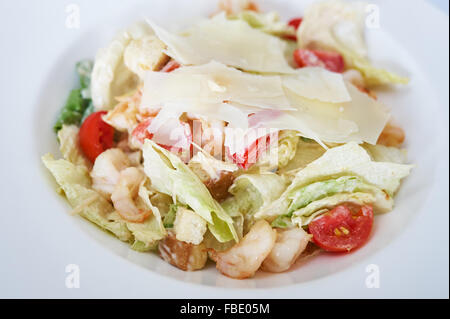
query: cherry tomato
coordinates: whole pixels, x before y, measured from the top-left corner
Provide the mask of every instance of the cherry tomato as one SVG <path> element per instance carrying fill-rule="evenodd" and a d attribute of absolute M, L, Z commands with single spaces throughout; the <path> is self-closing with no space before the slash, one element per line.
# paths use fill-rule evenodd
<path fill-rule="evenodd" d="M 102 120 L 102 116 L 108 112 L 104 111 L 99 111 L 101 112 L 96 112 L 88 116 L 82 124 L 79 131 L 79 136 L 80 146 L 82 150 L 86 156 L 91 162 L 95 162 L 96 157 L 106 150 L 113 147 L 114 143 L 114 128 Z"/>
<path fill-rule="evenodd" d="M 339 205 L 331 211 L 313 220 L 309 225 L 309 231 L 313 236 L 313 242 L 325 250 L 332 252 L 348 252 L 354 249 L 361 247 L 369 238 L 373 223 L 373 210 L 371 206 L 363 206 L 357 214 L 353 214 L 351 210 L 345 205 Z"/>
<path fill-rule="evenodd" d="M 168 73 L 173 71 L 181 66 L 178 62 L 172 59 L 161 69 L 161 72 L 166 72 Z"/>
<path fill-rule="evenodd" d="M 294 59 L 299 67 L 314 66 L 323 67 L 330 71 L 340 73 L 344 72 L 345 65 L 344 60 L 341 54 L 335 52 L 325 51 L 312 50 L 302 49 L 298 49 L 294 51 Z"/>
<path fill-rule="evenodd" d="M 303 19 L 301 18 L 292 18 L 288 23 L 288 25 L 293 27 L 297 31 Z M 295 35 L 285 35 L 284 38 L 288 40 L 295 41 L 297 41 L 297 36 Z"/>

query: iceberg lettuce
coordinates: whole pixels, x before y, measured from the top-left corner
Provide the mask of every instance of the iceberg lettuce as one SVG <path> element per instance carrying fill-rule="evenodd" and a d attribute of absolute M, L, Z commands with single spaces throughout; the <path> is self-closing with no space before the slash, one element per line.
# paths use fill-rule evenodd
<path fill-rule="evenodd" d="M 306 11 L 301 25 L 298 30 L 297 35 L 299 46 L 303 48 L 336 51 L 342 54 L 346 63 L 346 67 L 356 69 L 361 72 L 365 80 L 367 86 L 372 86 L 398 83 L 403 84 L 408 83 L 408 79 L 382 69 L 375 68 L 369 61 L 367 48 L 364 35 L 366 6 L 362 3 L 350 3 L 342 1 L 332 0 L 319 2 L 310 6 Z"/>
<path fill-rule="evenodd" d="M 249 24 L 253 28 L 258 29 L 266 33 L 277 36 L 281 37 L 292 36 L 296 36 L 296 31 L 293 27 L 282 21 L 280 21 L 280 16 L 275 12 L 262 13 L 248 10 L 245 10 L 236 15 L 229 15 L 227 18 L 231 20 L 242 20 Z"/>
<path fill-rule="evenodd" d="M 80 215 L 103 229 L 108 231 L 116 236 L 123 241 L 130 241 L 133 237 L 125 222 L 120 219 L 110 203 L 98 193 L 91 189 L 91 180 L 88 171 L 82 166 L 77 166 L 65 160 L 55 160 L 51 154 L 47 154 L 42 157 L 42 161 L 52 174 L 72 207 Z"/>
<path fill-rule="evenodd" d="M 228 212 L 232 210 L 240 212 L 244 217 L 244 234 L 248 231 L 255 221 L 254 216 L 255 213 L 262 208 L 267 206 L 281 195 L 287 186 L 287 180 L 283 177 L 274 173 L 266 172 L 265 173 L 253 174 L 245 174 L 238 177 L 228 191 L 234 196 L 226 200 L 223 205 Z"/>
<path fill-rule="evenodd" d="M 343 203 L 349 203 L 361 206 L 374 203 L 375 199 L 373 195 L 367 193 L 357 192 L 349 194 L 348 193 L 338 194 L 315 201 L 311 203 L 305 207 L 293 213 L 292 222 L 300 227 L 308 225 L 313 219 L 319 215 L 324 213 L 336 206 Z"/>
<path fill-rule="evenodd" d="M 218 203 L 214 200 L 206 187 L 200 180 L 177 156 L 162 148 L 150 140 L 146 140 L 143 147 L 144 167 L 144 171 L 150 179 L 153 188 L 159 192 L 172 196 L 174 203 L 180 203 L 187 206 L 201 217 L 207 221 L 209 229 L 220 242 L 226 242 L 232 240 L 239 241 L 238 236 L 233 225 L 233 220 Z"/>
<path fill-rule="evenodd" d="M 274 219 L 279 216 L 289 216 L 295 211 L 313 203 L 317 200 L 331 196 L 337 193 L 363 193 L 369 195 L 376 211 L 382 213 L 391 210 L 393 205 L 392 197 L 399 186 L 401 180 L 408 175 L 413 166 L 400 164 L 373 161 L 367 152 L 357 144 L 352 142 L 328 150 L 319 158 L 297 172 L 291 184 L 280 197 L 269 205 L 260 209 L 255 215 L 256 219 L 263 218 Z"/>
<path fill-rule="evenodd" d="M 59 142 L 60 147 L 60 151 L 64 159 L 70 162 L 75 165 L 79 165 L 83 166 L 87 168 L 91 167 L 92 165 L 87 159 L 84 155 L 79 145 L 79 140 L 78 136 L 79 128 L 75 125 L 68 125 L 64 124 L 57 134 Z"/>

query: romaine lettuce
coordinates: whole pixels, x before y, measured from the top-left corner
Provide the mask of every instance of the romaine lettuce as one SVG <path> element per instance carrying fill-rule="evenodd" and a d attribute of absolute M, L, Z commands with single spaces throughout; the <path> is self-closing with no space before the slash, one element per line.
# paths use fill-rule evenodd
<path fill-rule="evenodd" d="M 69 124 L 80 125 L 86 114 L 85 114 L 91 103 L 90 94 L 90 81 L 92 70 L 92 61 L 86 60 L 76 63 L 76 70 L 78 74 L 81 88 L 72 90 L 67 98 L 65 106 L 63 107 L 53 128 L 56 134 L 62 128 L 63 124 Z"/>

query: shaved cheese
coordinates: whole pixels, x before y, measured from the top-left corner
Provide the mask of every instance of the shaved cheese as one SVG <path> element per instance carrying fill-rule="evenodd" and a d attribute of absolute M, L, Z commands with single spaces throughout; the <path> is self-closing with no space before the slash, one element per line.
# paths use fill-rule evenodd
<path fill-rule="evenodd" d="M 282 82 L 280 76 L 264 76 L 245 73 L 213 61 L 205 65 L 194 67 L 184 67 L 170 73 L 156 72 L 148 72 L 145 79 L 142 103 L 143 107 L 161 106 L 167 103 L 219 104 L 221 104 L 226 101 L 263 108 L 268 108 L 291 109 L 289 100 L 286 97 L 282 86 Z"/>
<path fill-rule="evenodd" d="M 334 103 L 347 102 L 351 100 L 350 94 L 347 89 L 342 75 L 334 72 L 332 72 L 320 67 L 306 67 L 298 69 L 296 75 L 288 76 L 283 77 L 283 85 L 288 89 L 303 97 L 311 99 L 316 99 L 321 101 Z"/>
<path fill-rule="evenodd" d="M 286 93 L 291 102 L 292 106 L 296 107 L 296 111 L 273 112 L 263 111 L 267 116 L 258 116 L 259 121 L 251 124 L 255 126 L 273 127 L 281 129 L 291 129 L 299 131 L 305 136 L 313 139 L 320 143 L 324 142 L 333 143 L 343 143 L 354 141 L 359 143 L 364 142 L 375 144 L 378 139 L 390 116 L 383 105 L 360 91 L 352 85 L 347 83 L 346 85 L 352 100 L 348 102 L 340 103 L 331 103 L 308 99 L 293 93 L 292 91 L 286 90 Z"/>
<path fill-rule="evenodd" d="M 224 14 L 219 14 L 212 18 L 200 22 L 182 36 L 173 34 L 165 30 L 151 21 L 149 23 L 159 38 L 166 44 L 168 48 L 166 53 L 174 59 L 184 65 L 200 65 L 215 60 L 227 65 L 248 71 L 264 73 L 291 73 L 295 71 L 288 65 L 284 55 L 286 44 L 281 40 L 276 37 L 267 34 L 250 26 L 246 22 L 239 20 L 228 20 Z"/>

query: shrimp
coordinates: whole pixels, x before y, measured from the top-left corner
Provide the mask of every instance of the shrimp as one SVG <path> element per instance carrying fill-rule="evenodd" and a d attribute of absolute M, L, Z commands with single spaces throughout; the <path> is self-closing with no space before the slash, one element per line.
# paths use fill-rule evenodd
<path fill-rule="evenodd" d="M 231 248 L 223 252 L 219 252 L 211 251 L 210 255 L 213 260 L 216 261 L 216 268 L 223 274 L 231 278 L 242 279 L 252 277 L 260 267 L 262 263 L 270 253 L 275 245 L 277 232 L 271 228 L 270 224 L 264 220 L 260 220 L 254 224 L 250 230 L 242 239 L 242 240 Z"/>
<path fill-rule="evenodd" d="M 104 196 L 109 198 L 111 195 L 119 179 L 120 173 L 125 168 L 130 166 L 130 161 L 126 154 L 120 149 L 115 148 L 107 150 L 99 155 L 96 160 L 94 164 L 93 168 L 90 174 L 92 178 L 93 182 L 93 189 L 99 192 Z"/>
<path fill-rule="evenodd" d="M 307 246 L 312 236 L 308 234 L 301 228 L 294 228 L 285 230 L 279 229 L 277 231 L 277 240 L 272 250 L 268 256 L 264 261 L 261 269 L 265 271 L 274 272 L 283 272 L 287 270 L 295 263 L 297 259 Z"/>
<path fill-rule="evenodd" d="M 197 245 L 177 240 L 174 231 L 169 231 L 167 237 L 159 242 L 159 251 L 161 258 L 176 267 L 185 271 L 195 271 L 204 268 L 208 257 L 206 246 L 202 243 Z"/>
<path fill-rule="evenodd" d="M 139 112 L 138 107 L 141 101 L 142 95 L 141 89 L 139 89 L 132 95 L 124 96 L 116 98 L 119 102 L 115 107 L 106 114 L 103 118 L 104 121 L 115 128 L 117 130 L 121 132 L 130 132 L 134 126 L 138 125 L 138 121 L 137 117 Z"/>
<path fill-rule="evenodd" d="M 382 132 L 378 139 L 377 144 L 380 144 L 385 146 L 394 147 L 400 147 L 403 142 L 404 142 L 405 138 L 405 133 L 403 129 L 391 123 L 388 123 Z"/>
<path fill-rule="evenodd" d="M 129 167 L 121 171 L 118 182 L 113 191 L 111 197 L 114 207 L 120 216 L 127 221 L 138 223 L 142 222 L 150 215 L 150 211 L 143 211 L 137 208 L 135 203 L 135 199 L 138 195 L 140 184 L 145 180 L 145 176 L 143 172 L 137 168 L 133 167 Z"/>

